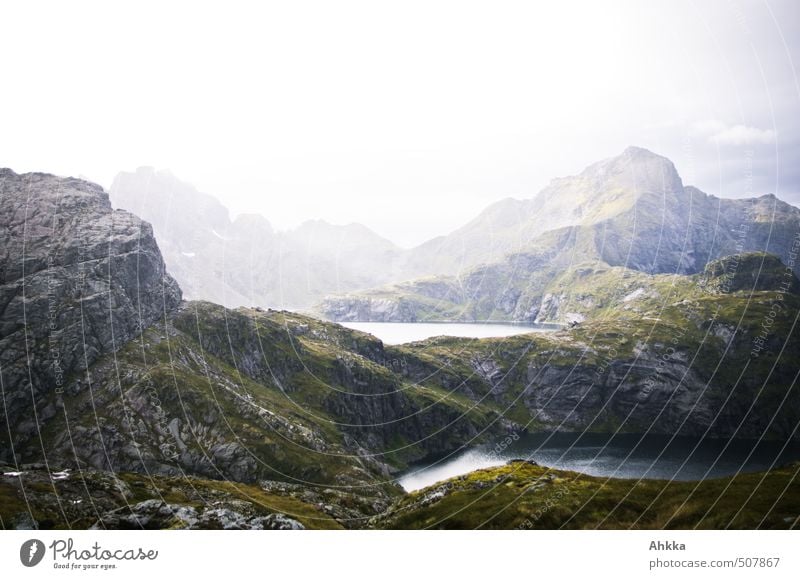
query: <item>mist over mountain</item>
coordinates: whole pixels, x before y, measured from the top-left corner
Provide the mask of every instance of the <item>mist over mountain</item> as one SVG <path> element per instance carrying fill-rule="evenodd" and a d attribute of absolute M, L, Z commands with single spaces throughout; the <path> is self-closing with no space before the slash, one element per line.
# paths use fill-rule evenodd
<path fill-rule="evenodd" d="M 297 309 L 307 307 L 328 294 L 355 291 L 399 279 L 398 272 L 403 251 L 360 224 L 339 226 L 320 221 L 308 221 L 291 231 L 275 231 L 265 216 L 250 214 L 240 215 L 232 221 L 227 209 L 216 198 L 198 191 L 169 172 L 144 167 L 133 172 L 121 173 L 115 178 L 109 193 L 115 207 L 127 209 L 151 222 L 169 270 L 179 282 L 189 298 L 204 299 L 228 306 L 252 305 Z"/>
<path fill-rule="evenodd" d="M 555 179 L 535 196 L 527 200 L 506 199 L 491 205 L 473 220 L 451 234 L 430 241 L 415 249 L 416 262 L 425 262 L 425 256 L 431 256 L 423 267 L 428 274 L 455 274 L 476 265 L 500 261 L 505 256 L 528 248 L 545 232 L 570 227 L 595 225 L 625 214 L 637 208 L 637 204 L 649 198 L 662 200 L 665 205 L 672 199 L 682 194 L 683 185 L 672 163 L 666 159 L 641 148 L 629 147 L 619 156 L 601 161 L 588 167 L 579 175 Z M 647 209 L 647 213 L 659 212 L 655 205 Z"/>
<path fill-rule="evenodd" d="M 428 270 L 427 278 L 374 289 L 351 296 L 330 296 L 318 308 L 329 319 L 370 321 L 467 320 L 570 321 L 591 314 L 590 304 L 599 301 L 588 294 L 569 299 L 571 287 L 563 283 L 565 273 L 576 270 L 604 272 L 611 266 L 649 274 L 668 273 L 686 275 L 701 272 L 710 261 L 728 255 L 751 251 L 774 254 L 798 271 L 798 264 L 791 256 L 797 252 L 797 233 L 800 228 L 800 209 L 769 195 L 748 199 L 725 199 L 708 195 L 691 186 L 685 186 L 670 160 L 641 148 L 629 147 L 619 156 L 593 164 L 578 175 L 557 179 L 529 201 L 505 200 L 488 207 L 479 217 L 455 232 L 412 250 L 411 261 L 418 271 Z"/>
<path fill-rule="evenodd" d="M 232 220 L 226 207 L 213 196 L 202 193 L 168 172 L 145 167 L 118 175 L 109 191 L 112 203 L 151 221 L 169 270 L 188 296 L 230 306 L 248 305 L 317 311 L 335 320 L 474 319 L 557 320 L 559 308 L 541 308 L 555 274 L 566 268 L 589 262 L 650 273 L 699 273 L 712 259 L 747 251 L 765 251 L 786 260 L 800 217 L 800 210 L 770 195 L 749 199 L 722 199 L 685 185 L 670 159 L 637 147 L 630 147 L 619 155 L 593 164 L 577 175 L 555 179 L 531 199 L 506 199 L 491 205 L 463 227 L 411 249 L 402 249 L 360 224 L 340 226 L 314 219 L 290 231 L 276 231 L 264 215 L 244 214 Z"/>
<path fill-rule="evenodd" d="M 415 249 L 419 262 L 426 253 L 433 255 L 429 274 L 458 273 L 453 267 L 492 263 L 535 246 L 553 244 L 542 236 L 548 232 L 580 232 L 582 240 L 576 260 L 597 257 L 610 264 L 652 273 L 697 273 L 711 259 L 744 250 L 773 252 L 786 259 L 787 234 L 800 221 L 800 210 L 770 195 L 749 199 L 725 199 L 706 194 L 691 186 L 685 186 L 670 159 L 637 147 L 629 147 L 620 155 L 593 164 L 577 175 L 555 179 L 534 197 L 527 200 L 507 199 L 492 205 L 464 227 L 447 236 L 435 239 Z"/>

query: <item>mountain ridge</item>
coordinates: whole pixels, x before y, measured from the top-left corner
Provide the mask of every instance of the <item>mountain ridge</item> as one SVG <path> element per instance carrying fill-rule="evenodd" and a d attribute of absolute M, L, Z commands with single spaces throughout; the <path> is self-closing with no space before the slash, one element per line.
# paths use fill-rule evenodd
<path fill-rule="evenodd" d="M 566 269 L 549 281 L 563 292 L 538 305 L 540 310 L 581 307 L 592 312 L 581 325 L 547 334 L 530 334 L 501 339 L 438 338 L 390 347 L 373 336 L 297 313 L 184 301 L 178 284 L 168 274 L 151 226 L 131 213 L 113 209 L 101 187 L 78 180 L 0 172 L 0 273 L 0 373 L 4 412 L 0 414 L 0 513 L 2 524 L 18 528 L 65 526 L 231 528 L 371 527 L 394 524 L 404 496 L 394 476 L 412 462 L 439 457 L 519 431 L 656 433 L 699 437 L 798 440 L 798 346 L 794 320 L 800 308 L 799 281 L 777 258 L 765 253 L 745 254 L 692 275 L 652 274 L 598 262 Z M 494 278 L 483 276 L 465 287 L 474 294 Z M 576 227 L 550 237 L 568 245 Z M 529 257 L 517 266 L 535 273 L 540 267 Z M 538 472 L 514 481 L 520 487 L 535 483 Z M 98 513 L 77 505 L 97 497 Z M 470 476 L 467 492 L 484 483 Z M 415 496 L 409 503 L 417 516 L 420 507 Z M 764 319 L 773 320 L 765 335 Z"/>
<path fill-rule="evenodd" d="M 363 288 L 389 279 L 387 272 L 400 249 L 361 224 L 333 225 L 321 220 L 309 220 L 292 229 L 277 231 L 262 214 L 240 214 L 231 220 L 229 210 L 215 198 L 174 177 L 170 172 L 143 167 L 133 172 L 123 172 L 117 175 L 109 192 L 113 205 L 131 210 L 152 222 L 167 263 L 190 299 L 205 299 L 232 307 L 255 305 L 299 309 L 309 306 L 331 291 L 346 291 Z M 380 272 L 375 275 L 364 274 L 373 270 Z"/>
<path fill-rule="evenodd" d="M 791 257 L 800 227 L 800 210 L 770 195 L 746 199 L 724 199 L 706 194 L 691 186 L 685 188 L 673 164 L 666 158 L 640 148 L 629 148 L 621 155 L 591 165 L 578 175 L 557 179 L 531 200 L 518 202 L 510 213 L 519 224 L 516 230 L 493 237 L 485 222 L 472 221 L 472 226 L 441 242 L 432 262 L 440 263 L 447 251 L 472 255 L 473 262 L 485 261 L 454 273 L 435 272 L 435 277 L 380 287 L 344 296 L 328 296 L 315 310 L 329 319 L 342 321 L 493 320 L 571 322 L 570 317 L 541 317 L 542 307 L 554 293 L 549 287 L 563 270 L 579 268 L 584 264 L 603 264 L 645 273 L 690 275 L 700 273 L 712 260 L 752 250 L 774 254 L 798 272 L 798 262 Z M 547 202 L 551 208 L 542 212 L 543 224 L 524 212 Z M 509 243 L 521 248 L 509 252 Z M 576 205 L 571 202 L 577 198 L 585 201 Z M 451 264 L 459 259 L 450 254 Z"/>

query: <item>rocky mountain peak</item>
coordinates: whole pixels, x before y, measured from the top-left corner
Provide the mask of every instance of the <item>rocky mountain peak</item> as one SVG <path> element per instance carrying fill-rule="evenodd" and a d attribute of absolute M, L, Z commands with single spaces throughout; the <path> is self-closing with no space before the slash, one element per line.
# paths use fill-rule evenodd
<path fill-rule="evenodd" d="M 554 180 L 529 202 L 529 212 L 539 215 L 549 230 L 572 226 L 588 226 L 610 219 L 630 211 L 641 201 L 674 198 L 683 193 L 683 184 L 672 162 L 666 158 L 639 147 L 628 147 L 622 154 L 590 165 L 579 174 Z"/>
<path fill-rule="evenodd" d="M 271 224 L 263 215 L 254 213 L 245 213 L 237 215 L 232 224 L 234 229 L 248 232 L 257 233 L 260 235 L 272 235 L 274 231 Z"/>
<path fill-rule="evenodd" d="M 115 178 L 110 190 L 111 199 L 115 207 L 130 210 L 153 224 L 157 231 L 172 228 L 178 228 L 177 237 L 183 237 L 196 233 L 183 226 L 187 222 L 198 222 L 224 232 L 231 224 L 228 209 L 212 196 L 198 191 L 194 186 L 179 179 L 168 170 L 157 170 L 152 167 L 140 167 L 132 172 L 121 172 Z"/>
<path fill-rule="evenodd" d="M 649 150 L 643 147 L 638 146 L 634 145 L 630 145 L 625 148 L 620 157 L 635 158 L 656 158 L 663 159 L 668 161 L 668 159 Z"/>
<path fill-rule="evenodd" d="M 628 189 L 633 195 L 637 197 L 647 193 L 657 193 L 681 191 L 683 187 L 681 179 L 672 161 L 667 158 L 640 147 L 630 146 L 619 155 L 599 162 L 589 166 L 579 176 L 594 181 L 599 192 L 622 188 Z"/>

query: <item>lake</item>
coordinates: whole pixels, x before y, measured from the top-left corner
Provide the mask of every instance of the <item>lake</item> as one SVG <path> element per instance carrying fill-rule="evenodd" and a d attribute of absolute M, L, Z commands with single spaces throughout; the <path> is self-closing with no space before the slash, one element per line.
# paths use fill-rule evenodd
<path fill-rule="evenodd" d="M 339 322 L 342 326 L 371 334 L 378 338 L 386 344 L 393 345 L 418 341 L 437 336 L 444 336 L 478 338 L 505 337 L 534 332 L 552 331 L 561 328 L 555 324 L 511 323 L 475 323 L 427 322 L 412 323 L 376 322 Z"/>
<path fill-rule="evenodd" d="M 734 441 L 667 437 L 658 435 L 631 435 L 565 434 L 540 433 L 520 436 L 502 451 L 496 443 L 479 446 L 438 460 L 416 465 L 400 474 L 398 482 L 407 491 L 417 490 L 449 478 L 483 468 L 505 464 L 509 459 L 530 459 L 543 466 L 579 472 L 590 475 L 623 478 L 638 478 L 692 480 L 723 477 L 742 471 L 759 471 L 800 459 L 800 444 L 785 445 L 781 442 Z"/>

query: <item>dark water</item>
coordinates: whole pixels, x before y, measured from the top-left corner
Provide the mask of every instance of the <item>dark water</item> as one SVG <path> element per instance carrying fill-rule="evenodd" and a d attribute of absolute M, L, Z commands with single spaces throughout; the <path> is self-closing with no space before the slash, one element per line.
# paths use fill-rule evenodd
<path fill-rule="evenodd" d="M 417 465 L 401 475 L 399 482 L 409 492 L 477 469 L 504 464 L 511 459 L 530 459 L 542 465 L 591 475 L 624 478 L 640 478 L 690 480 L 721 477 L 743 472 L 761 471 L 800 459 L 800 444 L 786 445 L 782 442 L 766 441 L 691 439 L 683 437 L 673 439 L 668 436 L 652 435 L 540 434 L 520 435 L 517 440 L 511 440 L 506 448 L 501 447 L 507 439 L 470 449 L 425 465 Z"/>

